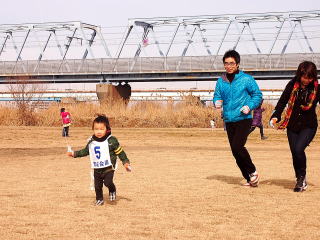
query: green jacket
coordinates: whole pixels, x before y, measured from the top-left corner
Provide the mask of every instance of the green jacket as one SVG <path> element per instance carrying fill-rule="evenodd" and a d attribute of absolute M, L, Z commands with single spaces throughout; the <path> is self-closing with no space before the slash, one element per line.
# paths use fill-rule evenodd
<path fill-rule="evenodd" d="M 126 154 L 123 150 L 118 141 L 116 137 L 112 136 L 108 138 L 108 142 L 109 148 L 110 158 L 114 169 L 116 167 L 117 157 L 118 156 L 120 160 L 121 160 L 123 164 L 128 163 L 130 163 L 129 159 L 127 158 Z M 89 146 L 92 141 L 94 141 L 95 140 L 91 137 L 88 142 L 85 148 L 82 149 L 78 151 L 74 151 L 74 158 L 82 157 L 90 155 L 89 154 Z"/>

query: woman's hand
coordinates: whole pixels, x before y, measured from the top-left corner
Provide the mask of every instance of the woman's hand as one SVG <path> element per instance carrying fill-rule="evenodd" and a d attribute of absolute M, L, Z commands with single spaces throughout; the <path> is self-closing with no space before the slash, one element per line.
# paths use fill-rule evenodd
<path fill-rule="evenodd" d="M 275 125 L 278 120 L 277 118 L 272 118 L 269 123 L 270 127 L 275 128 Z"/>

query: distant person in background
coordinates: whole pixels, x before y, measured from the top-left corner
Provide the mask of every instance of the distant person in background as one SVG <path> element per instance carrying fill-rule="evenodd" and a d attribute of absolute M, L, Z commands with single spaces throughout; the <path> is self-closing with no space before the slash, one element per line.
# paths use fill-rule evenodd
<path fill-rule="evenodd" d="M 296 184 L 294 188 L 294 192 L 301 192 L 307 189 L 306 172 L 306 160 L 307 162 L 305 151 L 306 147 L 311 143 L 316 133 L 318 125 L 316 110 L 316 106 L 320 98 L 320 92 L 318 87 L 317 70 L 316 66 L 313 62 L 305 61 L 300 63 L 294 77 L 286 86 L 278 102 L 270 119 L 270 126 L 275 128 L 275 123 L 279 123 L 281 119 L 281 115 L 286 105 L 288 105 L 285 116 L 282 122 L 279 124 L 278 129 L 287 129 L 287 136 L 291 152 L 296 179 Z"/>
<path fill-rule="evenodd" d="M 116 87 L 117 90 L 119 94 L 124 101 L 125 104 L 127 105 L 129 102 L 131 95 L 131 87 L 129 83 L 128 82 L 124 82 L 126 83 L 122 85 L 119 81 L 119 83 Z"/>
<path fill-rule="evenodd" d="M 262 140 L 264 140 L 268 138 L 268 137 L 264 135 L 263 129 L 262 116 L 263 111 L 266 109 L 262 108 L 263 98 L 260 104 L 257 108 L 253 110 L 253 119 L 250 131 L 250 133 L 256 129 L 254 128 L 258 127 L 260 130 L 260 135 Z"/>
<path fill-rule="evenodd" d="M 242 186 L 251 187 L 257 187 L 259 182 L 260 177 L 251 159 L 250 155 L 245 146 L 250 130 L 252 122 L 251 110 L 258 107 L 262 99 L 262 94 L 256 82 L 253 77 L 239 70 L 240 60 L 240 56 L 238 52 L 234 50 L 230 50 L 225 53 L 223 57 L 223 62 L 226 73 L 221 76 L 217 81 L 213 101 L 216 108 L 219 109 L 223 108 L 223 119 L 225 123 L 229 142 L 232 152 L 237 164 L 240 169 L 243 176 L 246 180 L 246 183 Z"/>
<path fill-rule="evenodd" d="M 123 85 L 124 94 L 123 98 L 124 98 L 126 104 L 128 104 L 129 101 L 131 96 L 131 87 L 129 83 L 128 82 L 124 82 L 126 83 Z"/>
<path fill-rule="evenodd" d="M 60 113 L 62 120 L 63 127 L 62 132 L 62 136 L 65 137 L 69 137 L 69 128 L 71 124 L 71 118 L 70 113 L 65 111 L 65 108 L 61 108 Z"/>

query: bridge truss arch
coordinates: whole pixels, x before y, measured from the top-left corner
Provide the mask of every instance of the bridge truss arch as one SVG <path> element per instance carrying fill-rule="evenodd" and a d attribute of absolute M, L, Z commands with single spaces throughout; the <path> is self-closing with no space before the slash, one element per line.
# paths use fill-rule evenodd
<path fill-rule="evenodd" d="M 67 22 L 20 24 L 6 24 L 0 25 L 0 74 L 2 79 L 12 76 L 27 75 L 33 77 L 42 75 L 46 79 L 66 78 L 72 75 L 78 78 L 97 76 L 101 79 L 113 79 L 122 74 L 122 79 L 131 77 L 127 74 L 136 74 L 133 79 L 137 81 L 141 78 L 140 73 L 155 74 L 160 73 L 167 79 L 166 73 L 206 73 L 223 71 L 222 56 L 226 50 L 235 49 L 241 53 L 241 68 L 250 71 L 294 70 L 302 60 L 310 60 L 320 64 L 320 9 L 311 11 L 302 11 L 257 13 L 167 17 L 128 19 L 128 26 L 111 29 L 77 21 Z M 208 74 L 204 79 L 211 79 Z"/>

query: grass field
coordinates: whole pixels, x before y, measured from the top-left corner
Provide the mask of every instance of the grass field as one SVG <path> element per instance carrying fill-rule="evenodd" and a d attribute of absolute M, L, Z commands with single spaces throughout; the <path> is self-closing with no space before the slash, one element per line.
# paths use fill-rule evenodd
<path fill-rule="evenodd" d="M 89 190 L 89 161 L 87 157 L 76 159 L 65 157 L 66 142 L 61 136 L 61 128 L 53 127 L 8 127 L 0 126 L 1 147 L 0 204 L 0 229 L 1 239 L 81 239 L 115 239 L 119 240 L 162 239 L 225 239 L 229 240 L 248 239 L 274 239 L 289 240 L 296 239 L 313 240 L 320 239 L 320 138 L 318 134 L 307 151 L 308 161 L 307 172 L 309 187 L 305 193 L 294 193 L 292 189 L 295 183 L 290 153 L 285 132 L 267 129 L 266 134 L 270 138 L 261 142 L 257 130 L 250 135 L 247 147 L 262 177 L 259 188 L 245 188 L 240 185 L 243 180 L 230 151 L 225 132 L 221 129 L 186 129 L 168 128 L 164 129 L 120 128 L 113 129 L 113 133 L 119 140 L 132 163 L 133 172 L 127 173 L 120 164 L 115 176 L 118 198 L 114 204 L 108 202 L 103 206 L 97 207 L 93 205 L 95 198 L 94 192 Z M 75 149 L 82 148 L 91 134 L 90 127 L 80 128 L 71 127 L 69 142 Z"/>

